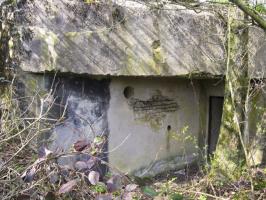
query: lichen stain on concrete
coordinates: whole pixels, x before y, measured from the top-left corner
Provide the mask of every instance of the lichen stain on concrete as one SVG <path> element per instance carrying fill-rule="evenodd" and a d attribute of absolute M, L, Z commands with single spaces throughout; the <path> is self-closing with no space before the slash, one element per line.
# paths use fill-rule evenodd
<path fill-rule="evenodd" d="M 63 111 L 65 105 L 67 104 L 65 116 L 63 123 L 56 125 L 51 132 L 51 137 L 48 139 L 51 141 L 50 148 L 54 150 L 61 150 L 65 152 L 69 150 L 75 141 L 82 139 L 92 140 L 97 135 L 108 135 L 109 133 L 107 118 L 107 112 L 109 105 L 109 100 L 110 96 L 109 91 L 109 80 L 105 79 L 99 80 L 80 77 L 62 76 L 56 77 L 55 83 L 53 86 L 53 76 L 47 78 L 47 89 L 54 87 L 56 87 L 52 89 L 56 90 L 56 101 L 49 114 L 54 117 L 58 118 Z"/>
<path fill-rule="evenodd" d="M 36 59 L 38 58 L 47 70 L 53 70 L 56 66 L 58 55 L 56 51 L 56 46 L 59 42 L 59 38 L 58 38 L 57 34 L 51 31 L 47 31 L 44 29 L 35 27 L 36 33 L 37 31 L 35 39 L 31 41 L 31 43 L 30 47 L 32 51 L 34 54 L 34 58 Z"/>
<path fill-rule="evenodd" d="M 167 113 L 173 112 L 177 111 L 179 106 L 178 105 L 176 101 L 168 97 L 162 95 L 160 91 L 156 91 L 158 92 L 150 97 L 152 98 L 145 100 L 138 99 L 140 98 L 131 97 L 128 102 L 129 106 L 130 106 L 134 113 L 135 120 L 140 122 L 149 123 L 149 125 L 154 131 L 158 131 L 163 125 L 163 123 L 162 119 L 166 117 Z"/>
<path fill-rule="evenodd" d="M 169 74 L 169 67 L 167 63 L 166 62 L 166 58 L 164 54 L 163 50 L 161 46 L 161 41 L 159 40 L 154 40 L 151 46 L 152 48 L 152 52 L 153 60 L 155 64 L 154 67 L 152 64 L 151 67 L 153 67 L 153 70 L 156 71 L 157 74 Z"/>

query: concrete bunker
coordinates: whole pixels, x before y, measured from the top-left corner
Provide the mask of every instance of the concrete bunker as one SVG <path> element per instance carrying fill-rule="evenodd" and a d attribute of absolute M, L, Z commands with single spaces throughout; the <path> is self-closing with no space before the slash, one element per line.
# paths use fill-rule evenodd
<path fill-rule="evenodd" d="M 56 104 L 49 115 L 57 116 L 64 111 L 63 106 L 67 103 L 66 119 L 43 137 L 44 141 L 51 139 L 50 147 L 54 149 L 58 148 L 67 151 L 75 141 L 81 138 L 92 139 L 96 134 L 108 136 L 105 159 L 125 173 L 132 173 L 139 176 L 149 176 L 168 170 L 181 168 L 191 163 L 196 162 L 208 153 L 212 153 L 216 143 L 221 112 L 226 61 L 226 30 L 223 21 L 213 12 L 206 10 L 199 13 L 177 4 L 164 4 L 165 8 L 159 11 L 137 1 L 116 1 L 108 3 L 100 1 L 97 6 L 88 4 L 83 1 L 55 0 L 56 1 L 36 0 L 34 1 L 22 1 L 21 20 L 18 24 L 21 36 L 17 56 L 19 60 L 20 77 L 26 86 L 30 84 L 25 93 L 29 93 L 37 87 L 42 91 L 55 90 L 54 95 Z M 250 34 L 249 45 L 251 49 L 250 62 L 250 76 L 254 78 L 261 75 L 265 68 L 266 59 L 261 52 L 265 52 L 266 42 L 262 43 L 257 51 L 258 41 L 264 41 L 265 33 L 250 26 Z"/>
<path fill-rule="evenodd" d="M 38 80 L 38 86 L 47 91 L 53 88 L 56 102 L 50 113 L 50 117 L 56 118 L 65 111 L 65 119 L 42 137 L 42 142 L 48 145 L 52 151 L 68 151 L 77 140 L 84 139 L 91 140 L 98 135 L 104 135 L 109 139 L 104 148 L 104 159 L 124 173 L 131 173 L 138 176 L 152 176 L 168 170 L 180 169 L 193 163 L 197 163 L 206 153 L 206 147 L 214 139 L 210 134 L 217 134 L 217 132 L 209 131 L 209 119 L 215 110 L 211 110 L 213 96 L 223 96 L 223 81 L 212 79 L 199 79 L 189 80 L 184 78 L 166 77 L 115 77 L 103 78 L 87 76 L 45 74 L 32 76 L 33 80 Z M 70 157 L 61 160 L 62 164 L 74 163 L 81 158 Z M 220 124 L 214 124 L 217 128 Z M 66 111 L 63 110 L 67 104 Z"/>

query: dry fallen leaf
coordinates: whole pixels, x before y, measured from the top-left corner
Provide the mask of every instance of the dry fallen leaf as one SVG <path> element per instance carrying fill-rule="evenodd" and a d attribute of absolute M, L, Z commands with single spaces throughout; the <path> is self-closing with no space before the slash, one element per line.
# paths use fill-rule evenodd
<path fill-rule="evenodd" d="M 80 152 L 87 148 L 90 148 L 91 145 L 90 142 L 89 142 L 85 140 L 80 140 L 74 143 L 74 149 L 79 152 Z"/>
<path fill-rule="evenodd" d="M 84 161 L 78 161 L 75 163 L 75 167 L 77 170 L 81 170 L 89 168 L 88 167 L 87 163 Z"/>
<path fill-rule="evenodd" d="M 77 184 L 77 180 L 72 180 L 66 183 L 61 186 L 58 192 L 58 194 L 63 194 L 71 191 L 76 184 Z"/>
<path fill-rule="evenodd" d="M 109 192 L 114 192 L 122 188 L 122 183 L 121 176 L 117 175 L 115 175 L 111 177 L 107 182 L 107 188 Z"/>
<path fill-rule="evenodd" d="M 128 184 L 125 188 L 125 189 L 127 192 L 131 192 L 137 189 L 138 185 L 134 184 Z"/>
<path fill-rule="evenodd" d="M 92 170 L 89 174 L 88 178 L 90 182 L 92 185 L 96 185 L 99 181 L 100 176 L 99 172 L 93 171 Z"/>
<path fill-rule="evenodd" d="M 90 169 L 95 165 L 97 160 L 94 158 L 92 157 L 87 161 L 86 162 L 88 169 Z"/>

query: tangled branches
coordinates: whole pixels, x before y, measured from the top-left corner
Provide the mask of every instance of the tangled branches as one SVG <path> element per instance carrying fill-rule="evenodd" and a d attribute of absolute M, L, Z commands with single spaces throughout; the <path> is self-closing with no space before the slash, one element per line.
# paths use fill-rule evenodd
<path fill-rule="evenodd" d="M 131 199 L 135 196 L 146 198 L 140 191 L 138 185 L 133 184 L 130 178 L 108 164 L 103 157 L 103 151 L 107 141 L 106 135 L 96 136 L 91 140 L 80 140 L 74 143 L 69 152 L 55 151 L 51 151 L 47 147 L 39 142 L 42 134 L 49 132 L 56 126 L 63 122 L 65 112 L 57 119 L 50 118 L 49 113 L 56 101 L 55 95 L 53 90 L 45 94 L 38 92 L 30 96 L 21 96 L 18 90 L 14 80 L 12 84 L 5 88 L 5 91 L 1 97 L 0 145 L 1 151 L 0 156 L 1 160 L 0 167 L 0 199 L 63 199 L 67 198 L 78 199 L 113 199 L 115 196 L 123 199 Z M 112 173 L 106 173 L 106 168 L 111 169 Z M 64 109 L 67 110 L 67 104 Z"/>

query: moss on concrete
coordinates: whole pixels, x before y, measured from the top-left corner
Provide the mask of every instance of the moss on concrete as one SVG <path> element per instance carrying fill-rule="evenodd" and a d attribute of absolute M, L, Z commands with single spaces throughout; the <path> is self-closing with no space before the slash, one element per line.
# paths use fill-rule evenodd
<path fill-rule="evenodd" d="M 59 40 L 56 34 L 51 31 L 46 32 L 46 31 L 40 28 L 38 30 L 38 36 L 36 36 L 36 39 L 39 39 L 41 42 L 41 57 L 43 65 L 44 63 L 45 69 L 45 70 L 52 71 L 52 70 L 56 70 L 56 66 L 58 57 L 58 55 L 56 51 L 56 45 L 59 41 Z"/>
<path fill-rule="evenodd" d="M 163 122 L 163 118 L 166 116 L 162 114 L 161 115 L 157 115 L 155 116 L 150 114 L 146 114 L 140 118 L 137 119 L 138 122 L 148 124 L 153 131 L 156 132 L 160 132 L 158 131 L 162 128 Z"/>
<path fill-rule="evenodd" d="M 238 179 L 241 174 L 242 170 L 245 165 L 246 155 L 246 151 L 242 144 L 244 139 L 244 132 L 245 124 L 244 126 L 245 116 L 244 112 L 246 97 L 248 90 L 248 74 L 247 55 L 246 51 L 247 49 L 248 33 L 246 28 L 246 24 L 244 20 L 236 20 L 236 16 L 237 10 L 230 8 L 229 12 L 230 14 L 230 18 L 228 22 L 229 29 L 228 30 L 227 43 L 228 57 L 225 87 L 225 95 L 222 120 L 220 134 L 214 158 L 212 162 L 212 173 L 216 173 L 216 177 L 222 176 L 223 179 L 231 180 Z M 240 56 L 242 60 L 239 60 Z"/>

